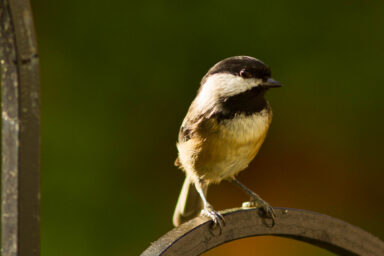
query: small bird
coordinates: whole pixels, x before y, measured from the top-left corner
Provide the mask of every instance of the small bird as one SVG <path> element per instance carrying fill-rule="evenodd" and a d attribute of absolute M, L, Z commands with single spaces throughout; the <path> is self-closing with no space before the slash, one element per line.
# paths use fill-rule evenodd
<path fill-rule="evenodd" d="M 225 223 L 223 216 L 215 210 L 206 198 L 208 186 L 225 180 L 229 180 L 240 186 L 251 198 L 249 205 L 261 208 L 265 216 L 274 219 L 275 215 L 272 207 L 266 202 L 236 179 L 236 174 L 245 169 L 257 154 L 265 138 L 272 119 L 272 113 L 270 105 L 264 98 L 266 91 L 271 88 L 280 87 L 280 83 L 271 78 L 271 72 L 268 66 L 256 58 L 245 56 L 236 56 L 222 60 L 213 66 L 202 79 L 199 89 L 181 126 L 177 144 L 178 156 L 174 164 L 184 171 L 186 176 L 176 207 L 173 218 L 173 222 L 176 226 L 201 214 L 213 219 L 214 227 L 219 226 L 221 232 Z"/>

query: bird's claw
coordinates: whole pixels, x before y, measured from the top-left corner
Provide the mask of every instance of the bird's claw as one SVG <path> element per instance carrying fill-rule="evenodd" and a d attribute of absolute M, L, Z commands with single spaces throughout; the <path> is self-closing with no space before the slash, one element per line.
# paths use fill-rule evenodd
<path fill-rule="evenodd" d="M 261 199 L 257 197 L 252 197 L 250 201 L 248 202 L 243 203 L 243 207 L 248 208 L 256 207 L 257 208 L 261 210 L 262 217 L 272 219 L 273 222 L 272 226 L 274 226 L 275 222 L 276 215 L 274 210 L 268 203 Z"/>
<path fill-rule="evenodd" d="M 214 210 L 212 206 L 209 205 L 205 207 L 204 208 L 201 212 L 202 215 L 208 217 L 212 219 L 213 223 L 213 224 L 212 228 L 216 228 L 218 226 L 220 230 L 220 234 L 222 234 L 223 227 L 225 226 L 225 220 L 223 216 L 221 214 Z"/>

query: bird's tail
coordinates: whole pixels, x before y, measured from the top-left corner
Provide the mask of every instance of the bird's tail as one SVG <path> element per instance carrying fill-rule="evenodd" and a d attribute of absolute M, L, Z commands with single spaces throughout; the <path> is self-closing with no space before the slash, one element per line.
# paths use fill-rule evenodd
<path fill-rule="evenodd" d="M 203 203 L 192 181 L 187 177 L 186 177 L 181 191 L 178 200 L 174 213 L 173 218 L 173 222 L 174 226 L 178 226 L 183 223 L 199 215 L 203 207 Z M 207 186 L 204 186 L 203 190 L 205 195 L 207 194 Z"/>

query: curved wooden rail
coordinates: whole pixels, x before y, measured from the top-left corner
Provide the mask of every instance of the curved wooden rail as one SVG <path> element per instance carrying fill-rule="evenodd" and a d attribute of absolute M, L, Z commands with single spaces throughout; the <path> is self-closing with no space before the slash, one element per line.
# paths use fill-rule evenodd
<path fill-rule="evenodd" d="M 277 216 L 275 225 L 272 228 L 270 220 L 260 217 L 258 209 L 254 208 L 247 209 L 239 208 L 227 210 L 221 212 L 225 218 L 226 224 L 223 230 L 223 234 L 219 235 L 218 230 L 211 230 L 211 221 L 204 217 L 198 217 L 175 228 L 156 241 L 142 253 L 142 256 L 171 255 L 196 256 L 224 243 L 238 239 L 255 236 L 263 236 L 267 235 L 285 237 L 306 242 L 322 248 L 326 249 L 339 255 L 349 255 L 384 256 L 384 242 L 376 237 L 357 227 L 342 221 L 319 213 L 303 210 L 283 208 L 274 208 Z"/>

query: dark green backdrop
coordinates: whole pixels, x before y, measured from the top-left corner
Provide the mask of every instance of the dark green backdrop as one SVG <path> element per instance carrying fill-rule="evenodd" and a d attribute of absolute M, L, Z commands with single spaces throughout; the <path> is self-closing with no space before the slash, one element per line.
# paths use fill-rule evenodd
<path fill-rule="evenodd" d="M 383 1 L 354 0 L 326 1 L 283 0 L 267 1 L 114 1 L 96 0 L 68 1 L 32 0 L 38 38 L 41 64 L 42 117 L 42 253 L 46 256 L 114 256 L 137 255 L 153 241 L 172 228 L 171 217 L 184 175 L 172 165 L 176 155 L 175 143 L 179 127 L 202 77 L 210 66 L 223 58 L 236 55 L 250 55 L 261 59 L 272 67 L 273 77 L 287 86 L 267 94 L 274 111 L 274 119 L 266 142 L 251 167 L 238 177 L 273 205 L 313 210 L 338 217 L 384 238 L 384 166 L 383 162 L 384 126 L 384 36 Z M 230 244 L 209 253 L 215 255 L 332 255 L 324 251 L 296 242 L 275 238 L 254 238 Z M 210 189 L 209 199 L 217 209 L 239 206 L 247 198 L 232 185 L 225 182 Z"/>

